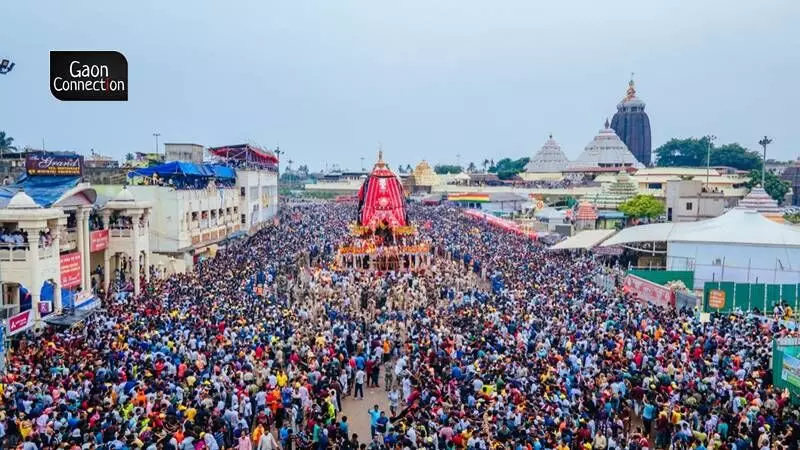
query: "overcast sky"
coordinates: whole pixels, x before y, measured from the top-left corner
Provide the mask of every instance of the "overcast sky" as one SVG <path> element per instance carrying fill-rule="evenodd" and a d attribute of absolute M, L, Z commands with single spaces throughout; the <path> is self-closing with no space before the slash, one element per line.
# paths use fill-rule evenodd
<path fill-rule="evenodd" d="M 0 128 L 16 139 L 17 145 L 56 150 L 95 151 L 121 158 L 128 152 L 154 150 L 153 132 L 161 133 L 161 142 L 194 142 L 209 146 L 251 142 L 272 148 L 278 143 L 288 158 L 316 169 L 338 162 L 343 168 L 357 168 L 363 155 L 370 166 L 380 141 L 390 164 L 415 164 L 423 157 L 434 163 L 481 161 L 486 158 L 531 156 L 552 132 L 570 158 L 575 158 L 614 112 L 632 71 L 652 124 L 653 149 L 670 138 L 717 134 L 719 143 L 737 142 L 754 149 L 764 133 L 774 138 L 769 156 L 785 160 L 797 158 L 800 94 L 800 0 L 731 1 L 727 0 L 609 1 L 469 0 L 350 0 L 242 1 L 157 0 L 120 2 L 75 0 L 31 1 L 4 1 L 0 7 L 0 55 L 17 63 L 12 73 L 0 77 Z M 129 102 L 60 102 L 51 96 L 49 85 L 49 50 L 119 50 L 129 61 Z"/>

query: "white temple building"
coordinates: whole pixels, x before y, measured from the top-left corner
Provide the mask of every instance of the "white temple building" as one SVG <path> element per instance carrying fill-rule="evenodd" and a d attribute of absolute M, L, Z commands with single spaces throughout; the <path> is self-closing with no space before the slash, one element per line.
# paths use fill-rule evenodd
<path fill-rule="evenodd" d="M 642 168 L 643 166 L 629 150 L 625 144 L 609 125 L 608 120 L 606 120 L 604 127 L 585 148 L 579 157 L 570 165 L 570 169 L 609 168 L 623 168 L 627 167 Z"/>
<path fill-rule="evenodd" d="M 554 140 L 551 134 L 548 139 L 538 152 L 534 155 L 526 166 L 525 171 L 529 173 L 559 173 L 566 169 L 569 165 L 569 160 L 562 150 L 560 145 Z"/>

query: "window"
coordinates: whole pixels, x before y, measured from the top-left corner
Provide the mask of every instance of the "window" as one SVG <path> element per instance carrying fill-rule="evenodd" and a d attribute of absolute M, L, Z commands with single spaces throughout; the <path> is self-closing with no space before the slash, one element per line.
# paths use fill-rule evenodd
<path fill-rule="evenodd" d="M 672 221 L 673 211 L 673 210 L 670 206 L 667 211 L 667 221 Z"/>
<path fill-rule="evenodd" d="M 692 211 L 693 209 L 693 203 L 691 202 L 687 202 L 686 205 L 686 210 L 688 211 Z"/>
<path fill-rule="evenodd" d="M 662 183 L 648 183 L 648 189 L 662 189 Z"/>
<path fill-rule="evenodd" d="M 235 206 L 233 208 L 233 213 L 236 214 L 238 213 L 238 208 L 239 207 Z"/>
<path fill-rule="evenodd" d="M 243 197 L 246 195 L 246 191 L 244 186 L 243 186 L 241 187 L 240 188 L 240 196 Z"/>
<path fill-rule="evenodd" d="M 246 224 L 246 216 L 245 214 L 241 214 L 240 221 L 241 219 L 241 224 Z"/>
<path fill-rule="evenodd" d="M 197 221 L 198 219 L 198 212 L 192 212 L 191 215 L 191 220 L 193 221 Z"/>

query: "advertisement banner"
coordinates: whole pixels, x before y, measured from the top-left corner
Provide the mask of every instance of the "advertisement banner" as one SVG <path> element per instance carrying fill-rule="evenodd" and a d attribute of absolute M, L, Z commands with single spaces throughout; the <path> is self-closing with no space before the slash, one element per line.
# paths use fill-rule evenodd
<path fill-rule="evenodd" d="M 109 244 L 109 229 L 93 231 L 90 234 L 90 252 L 94 252 L 103 250 L 107 248 Z"/>
<path fill-rule="evenodd" d="M 74 301 L 74 306 L 76 309 L 81 308 L 85 308 L 90 309 L 96 306 L 98 306 L 97 299 L 94 295 L 87 291 L 82 291 L 75 294 Z"/>
<path fill-rule="evenodd" d="M 61 154 L 42 152 L 40 153 L 31 153 L 26 156 L 26 173 L 30 176 L 82 176 L 83 156 L 79 155 Z"/>
<path fill-rule="evenodd" d="M 709 308 L 721 309 L 725 307 L 726 299 L 726 294 L 724 290 L 717 289 L 709 290 L 708 302 Z"/>
<path fill-rule="evenodd" d="M 800 389 L 800 360 L 787 354 L 784 353 L 781 374 L 781 379 L 786 382 L 791 384 Z"/>
<path fill-rule="evenodd" d="M 82 281 L 82 261 L 80 252 L 74 252 L 62 255 L 60 259 L 61 281 L 61 288 L 72 288 L 80 285 Z"/>
<path fill-rule="evenodd" d="M 11 336 L 23 331 L 29 328 L 33 325 L 33 319 L 34 319 L 32 310 L 28 310 L 12 316 L 8 320 L 8 335 Z"/>
<path fill-rule="evenodd" d="M 639 299 L 658 306 L 674 308 L 674 299 L 673 292 L 668 288 L 633 275 L 627 275 L 624 281 L 624 287 L 627 292 L 636 294 Z"/>

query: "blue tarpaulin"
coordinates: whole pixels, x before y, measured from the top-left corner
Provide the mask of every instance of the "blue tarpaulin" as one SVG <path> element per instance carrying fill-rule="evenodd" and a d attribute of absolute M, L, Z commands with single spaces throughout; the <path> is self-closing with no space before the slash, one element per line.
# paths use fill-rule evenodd
<path fill-rule="evenodd" d="M 206 167 L 208 169 L 213 173 L 216 178 L 222 179 L 235 180 L 236 176 L 235 170 L 229 166 L 207 164 Z"/>
<path fill-rule="evenodd" d="M 50 207 L 54 203 L 67 191 L 75 187 L 80 181 L 80 177 L 70 176 L 32 176 L 22 175 L 14 184 L 0 187 L 0 207 L 4 207 L 13 196 L 22 188 L 38 205 L 44 207 Z"/>
<path fill-rule="evenodd" d="M 180 161 L 174 161 L 151 167 L 137 169 L 128 173 L 129 178 L 140 176 L 152 177 L 155 174 L 162 178 L 170 178 L 175 176 L 196 177 L 210 177 L 214 176 L 214 171 L 208 168 L 206 165 Z"/>

